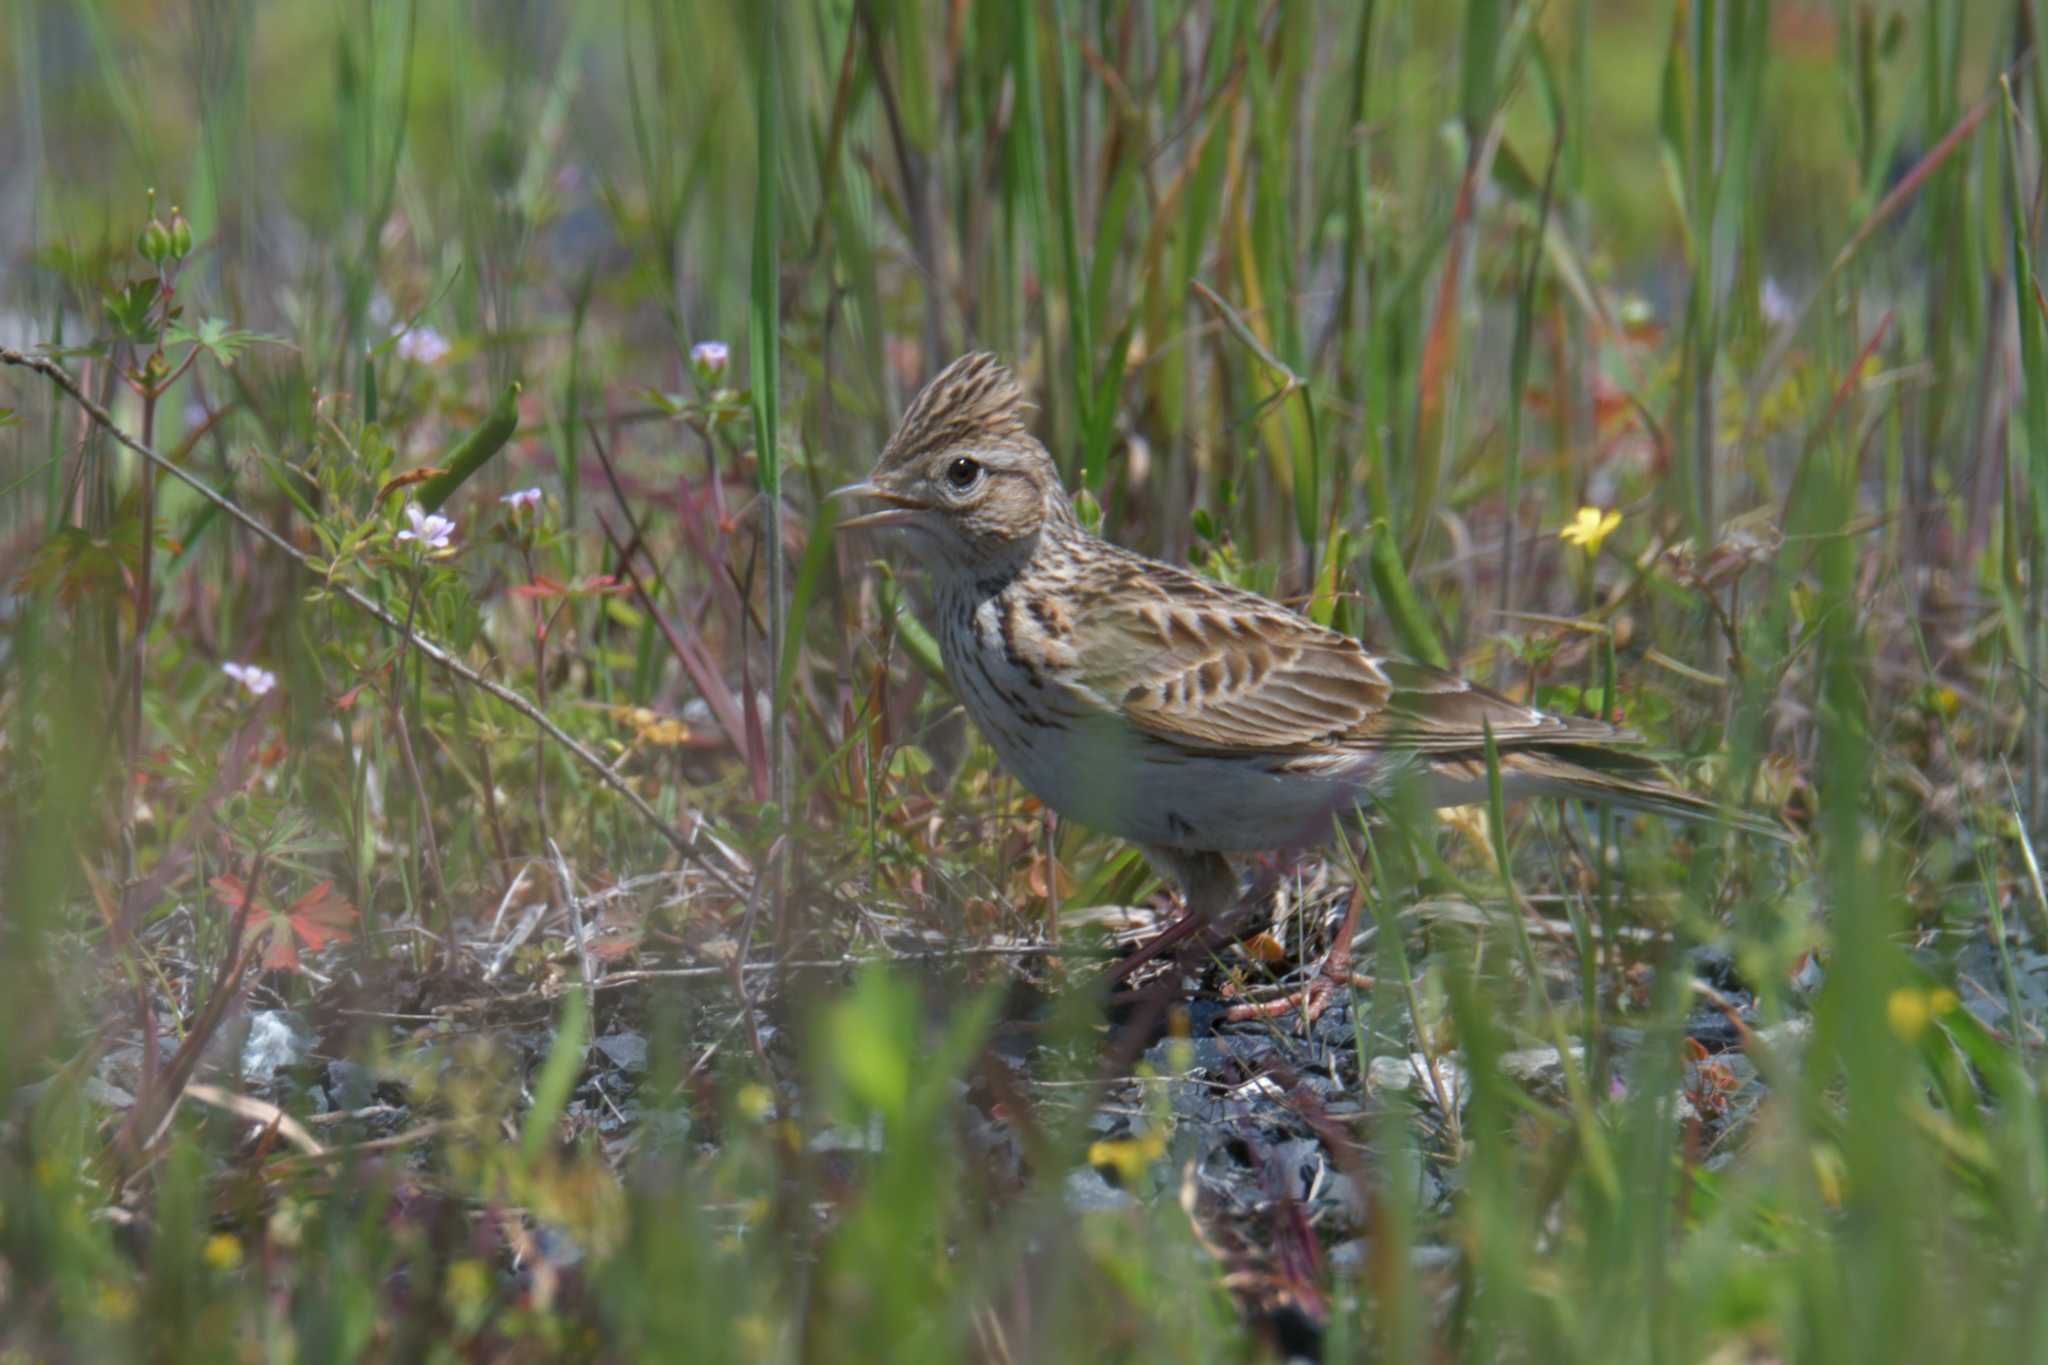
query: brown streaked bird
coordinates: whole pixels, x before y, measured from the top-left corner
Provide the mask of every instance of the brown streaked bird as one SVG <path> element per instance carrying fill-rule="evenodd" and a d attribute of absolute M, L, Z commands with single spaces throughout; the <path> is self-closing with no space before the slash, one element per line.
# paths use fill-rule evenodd
<path fill-rule="evenodd" d="M 989 354 L 970 354 L 951 363 L 914 399 L 868 480 L 837 490 L 887 504 L 839 526 L 899 528 L 932 580 L 943 661 L 954 689 L 1008 769 L 1061 816 L 1139 843 L 1157 870 L 1181 884 L 1189 914 L 1182 930 L 1199 927 L 1235 899 L 1237 882 L 1225 854 L 1310 846 L 1329 837 L 1335 816 L 1372 802 L 1399 780 L 1417 780 L 1428 802 L 1449 806 L 1486 798 L 1486 733 L 1495 741 L 1505 794 L 1574 796 L 1690 818 L 1714 818 L 1716 807 L 1675 787 L 1654 764 L 1625 750 L 1635 737 L 1601 721 L 1546 714 L 1431 666 L 1381 655 L 1266 598 L 1137 554 L 1092 535 L 1080 525 L 1046 448 L 1028 431 L 1024 396 L 1012 373 Z"/>

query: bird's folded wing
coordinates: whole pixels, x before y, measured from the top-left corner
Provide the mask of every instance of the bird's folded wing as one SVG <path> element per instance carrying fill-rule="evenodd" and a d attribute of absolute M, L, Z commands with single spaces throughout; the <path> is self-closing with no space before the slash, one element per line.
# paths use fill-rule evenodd
<path fill-rule="evenodd" d="M 1354 742 L 1432 752 L 1481 749 L 1490 730 L 1496 745 L 1517 747 L 1638 742 L 1638 735 L 1597 720 L 1545 713 L 1512 700 L 1450 672 L 1408 661 L 1380 660 L 1380 666 L 1393 686 L 1386 706 L 1367 732 Z"/>
<path fill-rule="evenodd" d="M 1545 715 L 1444 671 L 1413 663 L 1375 658 L 1356 641 L 1254 597 L 1217 591 L 1212 602 L 1167 599 L 1104 601 L 1077 621 L 1076 657 L 1082 682 L 1140 731 L 1189 748 L 1215 752 L 1291 752 L 1391 748 L 1436 752 L 1479 748 L 1489 727 L 1499 745 L 1626 741 L 1630 737 L 1603 723 Z"/>

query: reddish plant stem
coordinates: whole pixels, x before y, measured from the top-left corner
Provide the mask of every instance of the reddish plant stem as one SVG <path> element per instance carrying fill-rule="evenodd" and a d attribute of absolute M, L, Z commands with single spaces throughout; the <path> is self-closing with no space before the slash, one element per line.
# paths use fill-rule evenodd
<path fill-rule="evenodd" d="M 413 633 L 413 625 L 422 578 L 416 576 L 408 605 L 398 656 L 392 677 L 392 712 L 401 752 L 413 789 L 422 837 L 426 867 L 444 918 L 452 917 L 452 909 L 441 867 L 433 826 L 433 815 L 415 754 L 405 713 L 405 663 Z"/>

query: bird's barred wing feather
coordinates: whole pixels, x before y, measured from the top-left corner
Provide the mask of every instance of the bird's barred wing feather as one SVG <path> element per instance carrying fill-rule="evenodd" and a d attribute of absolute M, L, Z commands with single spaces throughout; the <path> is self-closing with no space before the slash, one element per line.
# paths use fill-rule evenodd
<path fill-rule="evenodd" d="M 1333 747 L 1381 714 L 1392 687 L 1368 657 L 1338 636 L 1318 637 L 1285 629 L 1285 612 L 1269 607 L 1213 612 L 1188 603 L 1138 600 L 1110 604 L 1080 616 L 1078 656 L 1086 683 L 1137 730 L 1182 746 L 1209 752 L 1284 752 Z"/>
<path fill-rule="evenodd" d="M 1369 734 L 1360 736 L 1358 742 L 1404 748 L 1429 753 L 1468 750 L 1482 746 L 1489 730 L 1498 746 L 1522 748 L 1565 745 L 1637 742 L 1634 734 L 1598 720 L 1554 715 L 1523 705 L 1450 672 L 1414 662 L 1381 659 L 1380 666 L 1394 686 L 1387 705 Z"/>
<path fill-rule="evenodd" d="M 1206 753 L 1398 749 L 1428 753 L 1466 751 L 1481 747 L 1488 729 L 1502 747 L 1626 741 L 1631 737 L 1603 723 L 1546 715 L 1440 669 L 1373 656 L 1352 638 L 1321 627 L 1258 596 L 1214 584 L 1166 566 L 1146 563 L 1141 574 L 1120 576 L 1076 615 L 1074 651 L 1083 682 L 1141 732 Z"/>

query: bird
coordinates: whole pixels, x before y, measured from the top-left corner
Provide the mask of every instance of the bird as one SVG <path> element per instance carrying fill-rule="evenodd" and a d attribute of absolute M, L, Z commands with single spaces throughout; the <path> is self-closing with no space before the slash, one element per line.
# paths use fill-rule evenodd
<path fill-rule="evenodd" d="M 1271 599 L 1118 546 L 1083 527 L 1048 449 L 1030 431 L 1026 396 L 1013 371 L 992 354 L 976 351 L 947 364 L 912 400 L 868 477 L 833 492 L 882 504 L 837 526 L 898 531 L 931 582 L 936 635 L 950 686 L 1006 768 L 1060 817 L 1137 843 L 1161 878 L 1179 884 L 1186 912 L 1161 939 L 1194 935 L 1232 905 L 1240 886 L 1229 856 L 1316 846 L 1331 837 L 1335 821 L 1383 802 L 1399 783 L 1413 782 L 1428 805 L 1450 806 L 1488 799 L 1490 744 L 1505 797 L 1555 794 L 1698 820 L 1718 818 L 1718 806 L 1675 785 L 1628 731 L 1602 720 L 1543 712 L 1443 668 L 1378 652 Z M 1324 969 L 1347 972 L 1348 956 Z"/>

